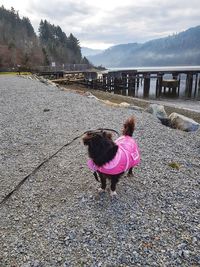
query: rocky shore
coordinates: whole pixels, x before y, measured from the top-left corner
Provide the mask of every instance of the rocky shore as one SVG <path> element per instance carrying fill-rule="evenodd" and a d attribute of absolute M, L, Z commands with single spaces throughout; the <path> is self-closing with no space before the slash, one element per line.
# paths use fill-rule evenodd
<path fill-rule="evenodd" d="M 44 84 L 36 80 L 26 79 L 14 76 L 0 76 L 0 85 L 0 201 L 25 177 L 29 174 L 42 162 L 75 137 L 87 130 L 101 127 L 112 128 L 120 132 L 123 123 L 129 116 L 134 115 L 138 121 L 134 136 L 138 143 L 141 151 L 142 159 L 140 166 L 134 169 L 134 177 L 129 177 L 125 174 L 119 183 L 117 199 L 111 199 L 108 192 L 104 195 L 98 195 L 97 190 L 99 185 L 86 165 L 88 157 L 87 152 L 80 139 L 65 147 L 54 157 L 48 161 L 33 175 L 4 203 L 0 204 L 0 266 L 25 267 L 40 267 L 117 266 L 184 266 L 188 267 L 200 265 L 199 249 L 200 245 L 199 205 L 200 159 L 200 130 L 189 133 L 169 128 L 163 125 L 150 114 L 137 110 L 120 107 L 110 106 L 86 95 Z"/>
<path fill-rule="evenodd" d="M 193 119 L 199 123 L 200 123 L 200 101 L 196 100 L 184 100 L 179 99 L 173 100 L 165 99 L 159 100 L 136 98 L 120 95 L 115 94 L 111 94 L 111 93 L 93 89 L 85 88 L 85 86 L 71 84 L 70 86 L 63 87 L 67 90 L 71 89 L 72 90 L 82 94 L 86 92 L 90 92 L 99 99 L 119 104 L 119 103 L 124 102 L 128 103 L 144 109 L 148 108 L 150 104 L 158 104 L 163 105 L 168 115 L 172 113 L 172 112 L 176 112 L 183 115 Z"/>

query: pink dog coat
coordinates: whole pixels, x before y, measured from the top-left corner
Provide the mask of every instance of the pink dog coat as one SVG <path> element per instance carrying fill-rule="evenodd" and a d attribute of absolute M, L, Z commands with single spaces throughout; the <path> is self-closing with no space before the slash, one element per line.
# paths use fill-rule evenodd
<path fill-rule="evenodd" d="M 118 150 L 114 158 L 114 159 L 100 167 L 99 167 L 90 159 L 87 164 L 89 168 L 93 171 L 99 171 L 99 172 L 112 175 L 121 173 L 126 171 L 132 167 L 133 167 L 139 164 L 140 160 L 140 156 L 137 144 L 135 140 L 132 137 L 128 136 L 120 136 L 115 142 L 118 146 Z"/>

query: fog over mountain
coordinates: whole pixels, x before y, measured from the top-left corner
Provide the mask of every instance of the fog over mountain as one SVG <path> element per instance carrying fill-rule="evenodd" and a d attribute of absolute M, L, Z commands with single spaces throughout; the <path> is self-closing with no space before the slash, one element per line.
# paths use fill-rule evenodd
<path fill-rule="evenodd" d="M 104 50 L 97 49 L 93 49 L 85 47 L 81 47 L 81 51 L 83 56 L 87 57 L 88 56 L 96 55 L 103 52 Z"/>
<path fill-rule="evenodd" d="M 93 64 L 98 65 L 102 65 L 106 67 L 132 67 L 155 66 L 196 65 L 200 65 L 200 26 L 196 26 L 185 31 L 163 38 L 153 40 L 143 43 L 134 43 L 124 44 L 113 46 L 107 49 L 101 53 L 96 55 L 88 56 L 88 58 Z"/>

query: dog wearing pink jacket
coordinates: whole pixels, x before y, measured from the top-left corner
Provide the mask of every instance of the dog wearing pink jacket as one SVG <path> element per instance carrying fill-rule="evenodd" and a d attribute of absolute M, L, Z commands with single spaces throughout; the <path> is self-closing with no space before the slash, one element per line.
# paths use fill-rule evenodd
<path fill-rule="evenodd" d="M 107 178 L 111 180 L 111 196 L 116 196 L 116 185 L 120 177 L 124 172 L 128 171 L 128 175 L 132 175 L 132 168 L 140 163 L 140 154 L 138 146 L 136 142 L 132 137 L 135 127 L 135 120 L 133 116 L 125 122 L 123 130 L 123 135 L 114 142 L 110 133 L 103 131 L 102 132 L 88 133 L 83 138 L 84 145 L 87 145 L 90 159 L 87 164 L 88 166 L 93 172 L 98 173 L 101 181 L 101 185 L 100 192 L 105 192 L 106 186 L 106 182 Z"/>

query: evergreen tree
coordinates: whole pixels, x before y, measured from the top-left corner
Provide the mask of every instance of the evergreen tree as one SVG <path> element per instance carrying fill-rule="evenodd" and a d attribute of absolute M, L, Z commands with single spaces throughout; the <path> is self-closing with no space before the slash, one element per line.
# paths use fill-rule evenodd
<path fill-rule="evenodd" d="M 84 56 L 82 60 L 81 61 L 82 64 L 86 64 L 92 66 L 92 65 L 86 57 Z"/>
<path fill-rule="evenodd" d="M 10 67 L 15 67 L 18 65 L 29 67 L 36 65 L 42 65 L 44 57 L 37 37 L 31 24 L 29 19 L 25 17 L 21 19 L 17 11 L 13 7 L 11 10 L 7 10 L 2 6 L 0 9 L 0 48 L 1 66 Z"/>
<path fill-rule="evenodd" d="M 2 6 L 0 8 L 0 66 L 13 67 L 20 65 L 27 67 L 27 68 L 42 65 L 48 65 L 52 62 L 56 62 L 56 65 L 72 63 L 73 64 L 86 62 L 86 59 L 82 59 L 81 50 L 79 40 L 71 33 L 68 38 L 60 27 L 51 24 L 46 20 L 41 20 L 39 27 L 39 38 L 35 33 L 32 25 L 28 17 L 20 18 L 18 13 L 13 7 L 9 11 Z"/>
<path fill-rule="evenodd" d="M 55 26 L 50 24 L 49 22 L 41 20 L 39 28 L 39 38 L 43 47 L 45 50 L 49 60 L 52 62 L 56 62 L 56 64 L 62 64 L 73 63 L 73 64 L 77 63 L 81 63 L 82 58 L 81 51 L 81 50 L 78 39 L 71 34 L 70 34 L 68 38 L 66 35 L 59 26 Z"/>

